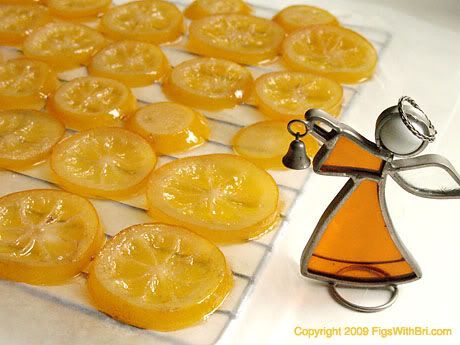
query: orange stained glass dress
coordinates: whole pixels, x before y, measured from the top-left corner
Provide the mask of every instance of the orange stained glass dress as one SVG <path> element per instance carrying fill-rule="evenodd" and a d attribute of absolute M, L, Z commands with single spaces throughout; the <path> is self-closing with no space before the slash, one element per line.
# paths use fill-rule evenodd
<path fill-rule="evenodd" d="M 375 178 L 360 179 L 354 182 L 351 178 L 344 188 L 345 193 L 343 202 L 334 212 L 328 223 L 322 225 L 318 240 L 307 263 L 307 271 L 312 274 L 326 278 L 338 279 L 342 281 L 356 282 L 381 283 L 401 282 L 418 278 L 414 269 L 401 252 L 401 245 L 395 234 L 391 233 L 385 221 L 379 197 L 379 181 L 382 177 L 383 160 L 369 152 L 347 137 L 341 135 L 323 163 L 318 168 L 323 174 L 340 171 L 352 176 L 363 170 L 375 174 Z"/>

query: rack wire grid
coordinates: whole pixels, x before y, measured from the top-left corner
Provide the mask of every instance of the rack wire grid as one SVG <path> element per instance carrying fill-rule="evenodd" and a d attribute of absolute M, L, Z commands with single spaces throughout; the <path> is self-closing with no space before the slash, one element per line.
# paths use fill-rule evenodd
<path fill-rule="evenodd" d="M 155 344 L 209 345 L 217 343 L 237 316 L 244 302 L 248 297 L 280 233 L 289 223 L 290 210 L 301 193 L 309 175 L 308 171 L 272 171 L 268 171 L 277 181 L 283 203 L 279 227 L 259 239 L 240 244 L 220 246 L 233 269 L 234 287 L 222 306 L 199 325 L 179 331 L 164 333 L 141 329 L 119 322 L 98 311 L 89 303 L 85 285 L 85 274 L 79 275 L 67 284 L 59 286 L 41 287 L 6 281 L 0 281 L 0 292 L 19 299 L 26 293 L 38 307 L 55 306 L 63 316 L 68 312 L 78 314 L 83 326 L 87 316 L 89 326 L 97 330 L 101 327 L 127 339 L 133 339 L 130 343 Z M 211 153 L 232 153 L 231 140 L 236 131 L 243 127 L 265 119 L 254 106 L 240 105 L 235 108 L 216 112 L 203 112 L 208 119 L 211 130 L 211 138 L 206 144 L 188 153 L 159 157 L 158 166 L 181 157 Z M 106 233 L 109 238 L 128 225 L 151 221 L 145 214 L 145 197 L 141 195 L 121 202 L 105 200 L 92 200 L 105 226 Z M 36 188 L 54 188 L 47 161 L 27 170 L 12 172 L 0 171 L 0 191 L 4 194 L 20 190 Z M 384 30 L 347 22 L 348 15 L 338 15 L 341 24 L 360 33 L 372 42 L 380 56 L 391 40 L 391 34 Z M 166 100 L 159 84 L 132 89 L 140 105 Z M 162 47 L 172 66 L 195 56 L 176 45 L 163 45 Z M 341 117 L 345 116 L 351 104 L 357 100 L 361 89 L 366 87 L 366 83 L 355 86 L 344 85 L 344 100 Z M 281 64 L 276 62 L 266 66 L 248 66 L 255 77 L 267 72 L 284 69 Z M 59 77 L 63 82 L 87 74 L 86 68 L 82 67 L 77 69 L 60 73 Z M 252 5 L 257 16 L 271 18 L 277 11 L 272 8 Z M 11 58 L 22 54 L 18 49 L 1 47 L 6 58 Z M 190 2 L 184 1 L 171 1 L 182 9 Z M 116 5 L 127 1 L 114 1 Z"/>

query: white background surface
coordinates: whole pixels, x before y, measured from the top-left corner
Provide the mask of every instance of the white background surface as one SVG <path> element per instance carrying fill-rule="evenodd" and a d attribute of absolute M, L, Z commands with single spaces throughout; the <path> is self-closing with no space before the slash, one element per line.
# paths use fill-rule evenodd
<path fill-rule="evenodd" d="M 400 296 L 395 305 L 383 312 L 371 314 L 361 314 L 342 308 L 333 301 L 324 285 L 301 277 L 299 273 L 299 259 L 304 246 L 324 209 L 346 180 L 335 177 L 312 176 L 301 199 L 293 210 L 291 223 L 283 231 L 251 297 L 236 321 L 227 340 L 229 344 L 458 344 L 460 340 L 460 300 L 459 296 L 460 270 L 460 224 L 458 219 L 460 200 L 435 200 L 421 199 L 407 193 L 390 180 L 387 192 L 388 204 L 398 233 L 421 267 L 424 275 L 420 281 L 400 286 Z M 364 92 L 342 120 L 372 139 L 375 119 L 384 108 L 394 104 L 400 95 L 411 95 L 431 117 L 439 132 L 438 141 L 427 151 L 445 154 L 460 170 L 460 46 L 460 1 L 308 1 L 338 14 L 350 13 L 375 27 L 381 27 L 391 32 L 394 38 L 380 57 L 377 77 L 366 85 Z M 362 326 L 374 327 L 417 326 L 436 328 L 453 328 L 453 337 L 357 337 L 309 338 L 295 336 L 293 331 L 296 326 L 307 328 Z M 382 300 L 385 296 L 365 292 L 357 295 L 357 301 L 365 301 L 371 304 Z M 300 1 L 252 1 L 267 6 L 283 7 Z"/>

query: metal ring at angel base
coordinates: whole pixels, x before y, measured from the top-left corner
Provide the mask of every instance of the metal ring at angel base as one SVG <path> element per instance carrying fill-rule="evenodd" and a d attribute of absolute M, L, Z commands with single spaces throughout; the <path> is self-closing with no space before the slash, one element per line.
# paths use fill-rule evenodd
<path fill-rule="evenodd" d="M 298 139 L 298 138 L 303 137 L 307 135 L 309 130 L 308 131 L 308 126 L 305 120 L 295 119 L 290 121 L 289 121 L 287 125 L 287 128 L 290 134 L 294 136 Z M 302 133 L 295 131 L 292 130 L 291 127 L 294 123 L 300 123 L 305 127 L 305 131 Z"/>
<path fill-rule="evenodd" d="M 359 305 L 349 301 L 342 296 L 337 290 L 338 284 L 336 283 L 329 283 L 329 289 L 331 294 L 335 301 L 347 308 L 360 312 L 369 313 L 378 312 L 383 310 L 393 305 L 396 300 L 398 296 L 399 291 L 396 285 L 389 285 L 385 288 L 390 288 L 392 291 L 391 295 L 388 301 L 380 305 L 376 306 L 365 306 Z"/>

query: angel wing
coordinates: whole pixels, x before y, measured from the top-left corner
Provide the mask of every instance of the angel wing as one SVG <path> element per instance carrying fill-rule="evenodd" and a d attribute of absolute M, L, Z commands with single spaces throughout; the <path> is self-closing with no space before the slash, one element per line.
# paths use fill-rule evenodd
<path fill-rule="evenodd" d="M 388 173 L 402 188 L 411 193 L 418 196 L 428 198 L 460 198 L 460 176 L 451 163 L 445 157 L 435 154 L 426 154 L 418 157 L 396 160 L 391 163 Z"/>

